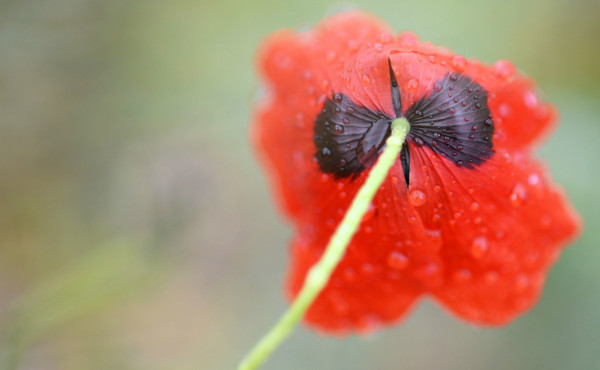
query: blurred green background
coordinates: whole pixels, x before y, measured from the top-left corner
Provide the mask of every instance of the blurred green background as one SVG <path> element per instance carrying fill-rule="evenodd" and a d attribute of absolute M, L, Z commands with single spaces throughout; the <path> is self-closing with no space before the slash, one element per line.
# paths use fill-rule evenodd
<path fill-rule="evenodd" d="M 261 38 L 281 27 L 304 28 L 347 6 L 324 0 L 259 1 L 121 0 L 0 0 L 0 369 L 230 369 L 287 307 L 281 292 L 290 228 L 278 215 L 246 136 L 259 81 L 255 75 L 253 56 Z M 300 328 L 263 368 L 277 369 L 600 369 L 600 195 L 599 188 L 600 118 L 600 4 L 597 0 L 417 1 L 376 2 L 364 0 L 350 5 L 377 13 L 397 31 L 409 29 L 428 40 L 490 63 L 503 57 L 537 80 L 546 99 L 560 107 L 562 124 L 540 152 L 586 221 L 586 231 L 574 246 L 566 250 L 550 276 L 542 299 L 533 311 L 503 329 L 479 329 L 455 320 L 428 300 L 421 304 L 404 324 L 368 338 L 332 339 Z"/>

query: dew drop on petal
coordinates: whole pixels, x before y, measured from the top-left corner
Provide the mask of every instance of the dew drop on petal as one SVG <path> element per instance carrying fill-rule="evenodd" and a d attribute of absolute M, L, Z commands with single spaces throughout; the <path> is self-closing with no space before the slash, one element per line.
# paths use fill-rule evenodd
<path fill-rule="evenodd" d="M 366 75 L 362 75 L 361 80 L 362 84 L 365 86 L 370 86 L 371 84 L 371 79 L 368 75 L 364 74 Z"/>
<path fill-rule="evenodd" d="M 547 229 L 551 226 L 552 222 L 552 217 L 549 215 L 545 214 L 540 217 L 540 227 L 543 229 Z"/>
<path fill-rule="evenodd" d="M 486 272 L 484 276 L 484 280 L 486 284 L 491 285 L 492 285 L 498 282 L 499 278 L 499 273 L 493 270 L 489 270 L 491 271 Z"/>
<path fill-rule="evenodd" d="M 457 55 L 453 57 L 451 61 L 451 64 L 457 71 L 462 72 L 463 72 L 466 67 L 466 58 L 461 55 Z"/>
<path fill-rule="evenodd" d="M 498 60 L 494 65 L 494 73 L 498 76 L 506 80 L 507 80 L 513 77 L 516 73 L 516 69 L 513 63 L 509 61 L 505 60 Z"/>
<path fill-rule="evenodd" d="M 417 90 L 419 86 L 419 84 L 418 80 L 414 79 L 409 79 L 405 84 L 404 86 L 405 90 L 409 93 L 415 93 Z"/>
<path fill-rule="evenodd" d="M 470 270 L 465 268 L 461 268 L 461 269 L 456 270 L 453 275 L 454 282 L 455 281 L 459 283 L 465 283 L 471 280 L 472 276 L 472 274 Z"/>
<path fill-rule="evenodd" d="M 379 37 L 380 42 L 384 44 L 388 44 L 393 42 L 394 38 L 394 37 L 391 33 L 387 32 L 383 32 Z"/>
<path fill-rule="evenodd" d="M 512 109 L 511 108 L 508 104 L 504 103 L 498 107 L 499 115 L 502 117 L 508 117 L 511 113 Z"/>
<path fill-rule="evenodd" d="M 365 222 L 369 220 L 375 215 L 377 209 L 378 208 L 374 206 L 373 203 L 370 203 L 368 207 L 366 212 L 363 217 L 362 222 Z"/>
<path fill-rule="evenodd" d="M 349 267 L 344 270 L 343 271 L 343 277 L 346 282 L 351 283 L 355 281 L 356 279 L 356 272 L 351 268 Z"/>
<path fill-rule="evenodd" d="M 363 276 L 371 276 L 375 274 L 376 273 L 375 268 L 372 264 L 368 263 L 365 263 L 361 265 L 361 269 L 360 271 Z"/>
<path fill-rule="evenodd" d="M 530 283 L 528 276 L 524 274 L 518 274 L 515 279 L 515 290 L 518 292 L 522 292 L 527 289 Z"/>
<path fill-rule="evenodd" d="M 538 100 L 536 96 L 533 92 L 526 92 L 524 96 L 524 102 L 527 107 L 531 109 L 535 109 L 536 108 L 538 104 Z"/>
<path fill-rule="evenodd" d="M 519 207 L 523 205 L 523 204 L 527 199 L 528 194 L 527 190 L 524 185 L 518 182 L 517 182 L 513 188 L 513 189 L 509 197 L 510 202 L 513 207 Z"/>
<path fill-rule="evenodd" d="M 358 50 L 359 46 L 359 45 L 358 41 L 354 40 L 352 40 L 348 42 L 348 50 L 350 53 L 354 53 Z"/>
<path fill-rule="evenodd" d="M 387 263 L 390 268 L 397 270 L 401 270 L 407 267 L 409 262 L 408 258 L 402 253 L 398 251 L 393 251 L 388 255 L 387 259 Z"/>
<path fill-rule="evenodd" d="M 363 334 L 368 334 L 373 332 L 379 329 L 382 325 L 382 320 L 378 315 L 374 314 L 368 314 L 361 316 L 358 322 L 358 327 L 359 331 Z"/>
<path fill-rule="evenodd" d="M 535 173 L 533 173 L 528 176 L 528 184 L 535 187 L 541 186 L 541 179 L 539 175 Z"/>
<path fill-rule="evenodd" d="M 470 251 L 471 254 L 474 258 L 479 259 L 483 257 L 487 252 L 489 247 L 487 238 L 483 236 L 479 236 L 474 239 L 471 244 Z"/>
<path fill-rule="evenodd" d="M 346 314 L 348 311 L 350 306 L 344 299 L 340 297 L 336 297 L 332 302 L 333 307 L 336 312 L 341 315 Z"/>
<path fill-rule="evenodd" d="M 409 203 L 414 206 L 416 207 L 421 206 L 426 203 L 426 197 L 425 193 L 420 190 L 416 189 L 414 189 L 410 191 L 409 196 Z"/>

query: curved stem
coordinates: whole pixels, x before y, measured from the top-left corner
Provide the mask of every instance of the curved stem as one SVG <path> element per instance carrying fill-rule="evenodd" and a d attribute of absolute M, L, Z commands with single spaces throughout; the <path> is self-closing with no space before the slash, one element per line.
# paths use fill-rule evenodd
<path fill-rule="evenodd" d="M 326 285 L 333 271 L 344 255 L 346 249 L 352 238 L 357 231 L 361 221 L 378 189 L 386 177 L 391 167 L 398 157 L 406 136 L 410 129 L 408 121 L 404 118 L 396 118 L 391 125 L 391 134 L 387 139 L 385 149 L 370 172 L 365 182 L 357 193 L 343 219 L 332 236 L 321 258 L 308 272 L 303 287 L 290 307 L 275 326 L 263 337 L 241 362 L 238 368 L 240 370 L 252 370 L 258 368 L 291 332 L 309 307 Z"/>

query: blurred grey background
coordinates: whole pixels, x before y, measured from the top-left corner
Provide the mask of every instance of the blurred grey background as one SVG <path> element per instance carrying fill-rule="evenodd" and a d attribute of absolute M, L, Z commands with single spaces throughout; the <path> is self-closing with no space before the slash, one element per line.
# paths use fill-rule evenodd
<path fill-rule="evenodd" d="M 290 229 L 276 211 L 246 134 L 258 86 L 253 57 L 260 40 L 283 27 L 304 28 L 348 5 L 319 0 L 262 1 L 118 0 L 0 0 L 0 369 L 231 369 L 286 308 L 282 288 Z M 533 311 L 502 329 L 480 329 L 457 321 L 426 299 L 403 325 L 385 330 L 373 337 L 327 338 L 300 327 L 263 369 L 600 369 L 600 194 L 599 189 L 600 91 L 600 2 L 595 0 L 411 1 L 372 2 L 364 0 L 349 5 L 378 14 L 397 31 L 411 29 L 424 39 L 490 63 L 503 57 L 537 80 L 545 98 L 561 109 L 561 125 L 539 153 L 551 167 L 555 179 L 563 185 L 587 224 L 581 239 L 566 251 L 551 273 L 543 297 Z"/>

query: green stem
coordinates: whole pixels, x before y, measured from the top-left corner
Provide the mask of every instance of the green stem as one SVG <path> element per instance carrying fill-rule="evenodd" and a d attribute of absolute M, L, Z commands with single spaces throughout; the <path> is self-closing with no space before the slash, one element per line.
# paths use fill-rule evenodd
<path fill-rule="evenodd" d="M 291 332 L 309 307 L 328 282 L 333 271 L 344 255 L 346 249 L 352 238 L 357 231 L 361 221 L 378 189 L 386 177 L 391 167 L 397 159 L 406 136 L 410 129 L 408 121 L 404 118 L 398 118 L 391 123 L 391 134 L 387 140 L 385 148 L 370 172 L 366 181 L 359 190 L 341 222 L 330 240 L 322 257 L 309 271 L 305 280 L 303 287 L 293 303 L 279 321 L 256 345 L 240 363 L 238 370 L 250 370 L 257 369 Z"/>

